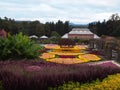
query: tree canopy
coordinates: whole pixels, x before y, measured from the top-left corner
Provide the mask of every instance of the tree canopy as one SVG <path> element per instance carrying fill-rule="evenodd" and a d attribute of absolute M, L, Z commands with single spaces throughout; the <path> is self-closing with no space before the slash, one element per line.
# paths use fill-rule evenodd
<path fill-rule="evenodd" d="M 104 20 L 103 22 L 97 21 L 99 22 L 94 22 L 89 24 L 89 29 L 93 32 L 97 34 L 98 36 L 107 35 L 116 37 L 120 37 L 120 18 L 118 14 L 114 14 L 110 16 L 112 17 L 108 18 L 110 19 L 106 21 Z"/>
<path fill-rule="evenodd" d="M 57 20 L 59 21 L 55 23 L 53 22 L 47 22 L 44 24 L 39 21 L 35 20 L 37 21 L 15 21 L 15 20 L 10 18 L 4 17 L 4 19 L 0 18 L 0 29 L 4 29 L 8 32 L 14 35 L 15 34 L 16 34 L 20 32 L 21 32 L 26 35 L 35 35 L 40 36 L 45 35 L 49 37 L 50 37 L 53 31 L 57 32 L 60 36 L 64 35 L 64 34 L 69 32 L 71 29 L 69 25 L 69 21 L 61 22 L 63 21 Z"/>

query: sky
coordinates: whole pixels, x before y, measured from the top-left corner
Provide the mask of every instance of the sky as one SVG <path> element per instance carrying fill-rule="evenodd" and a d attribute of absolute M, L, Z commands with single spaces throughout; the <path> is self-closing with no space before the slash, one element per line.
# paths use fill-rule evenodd
<path fill-rule="evenodd" d="M 70 23 L 83 24 L 87 24 L 91 22 L 98 21 L 103 21 L 104 19 L 108 20 L 109 19 L 111 15 L 116 13 L 120 14 L 120 0 L 0 0 L 0 17 L 2 18 L 6 17 L 17 20 L 27 20 L 31 21 L 38 20 L 42 23 L 49 22 L 57 22 L 58 20 L 67 21 L 72 22 Z"/>

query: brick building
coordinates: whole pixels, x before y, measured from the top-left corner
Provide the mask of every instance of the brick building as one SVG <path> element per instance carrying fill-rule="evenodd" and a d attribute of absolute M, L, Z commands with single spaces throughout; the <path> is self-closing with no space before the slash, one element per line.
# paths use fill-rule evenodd
<path fill-rule="evenodd" d="M 99 38 L 96 34 L 92 33 L 88 28 L 73 28 L 71 31 L 63 36 L 61 37 L 64 38 L 73 38 L 84 39 L 88 39 Z"/>

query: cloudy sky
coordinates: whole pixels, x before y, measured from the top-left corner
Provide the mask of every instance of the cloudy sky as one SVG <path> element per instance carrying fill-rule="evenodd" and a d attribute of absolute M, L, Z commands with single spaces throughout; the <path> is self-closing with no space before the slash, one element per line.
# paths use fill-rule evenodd
<path fill-rule="evenodd" d="M 113 14 L 117 13 L 120 14 L 120 0 L 0 0 L 0 17 L 3 18 L 6 16 L 6 17 L 11 18 L 17 20 L 29 20 L 33 21 L 34 20 L 38 20 L 43 23 L 53 21 L 55 22 L 59 20 L 65 21 L 69 21 L 73 23 L 77 23 L 84 24 L 91 22 L 101 20 L 99 21 L 103 21 L 103 19 L 109 19 L 109 17 Z"/>

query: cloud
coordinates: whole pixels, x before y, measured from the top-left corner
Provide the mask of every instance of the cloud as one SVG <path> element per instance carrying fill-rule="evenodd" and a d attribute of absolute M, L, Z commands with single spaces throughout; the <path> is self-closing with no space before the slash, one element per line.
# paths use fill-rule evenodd
<path fill-rule="evenodd" d="M 65 21 L 65 20 L 77 23 L 89 23 L 89 22 L 101 20 L 101 21 L 104 19 L 108 19 L 111 15 L 115 13 L 119 13 L 120 12 L 120 8 L 119 5 L 120 1 L 118 0 L 99 0 L 101 1 L 95 0 L 48 0 L 50 1 L 46 0 L 3 0 L 5 1 L 0 1 L 0 6 L 1 6 L 0 10 L 1 14 L 1 17 L 8 16 L 6 17 L 13 18 L 19 20 L 40 20 L 41 22 L 52 21 L 62 20 Z"/>

